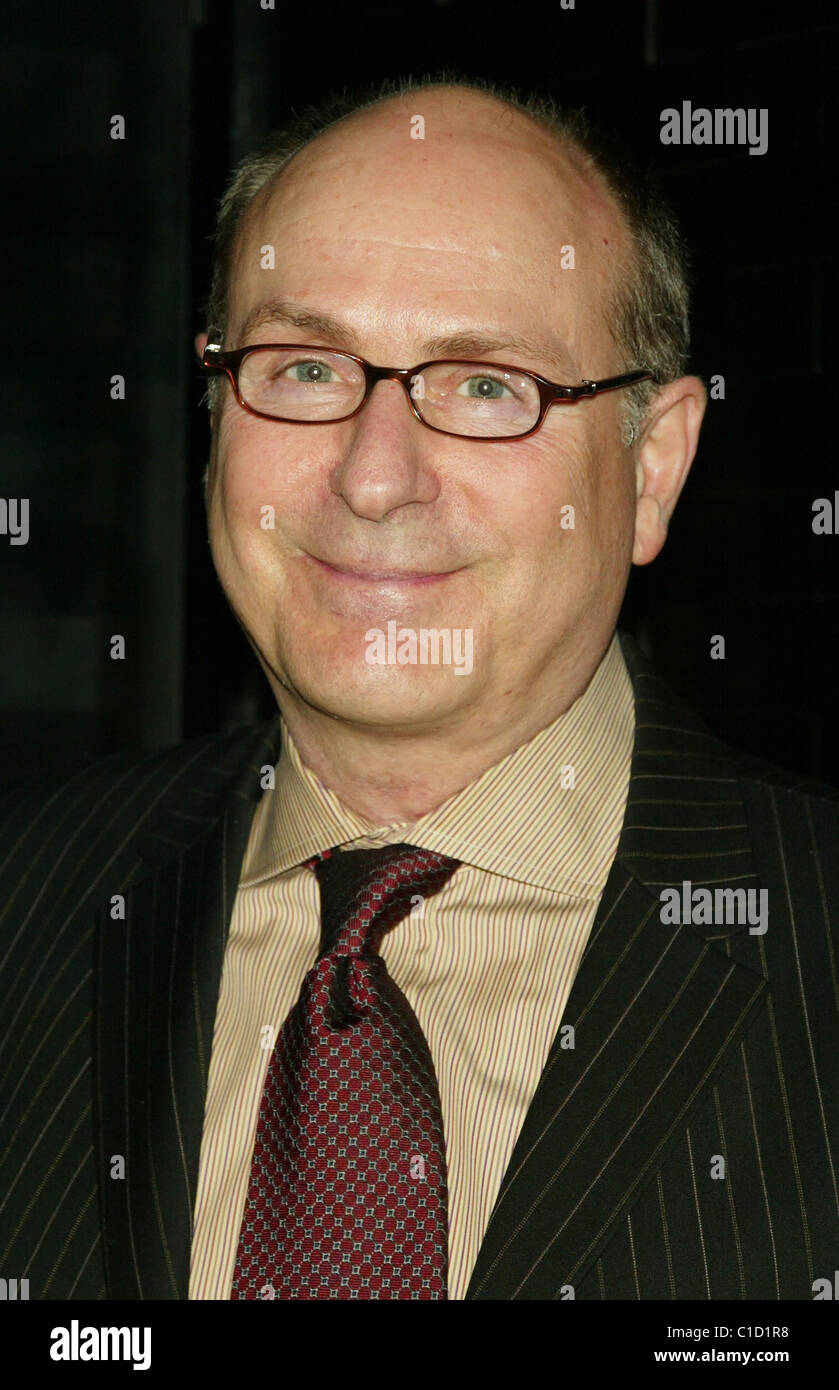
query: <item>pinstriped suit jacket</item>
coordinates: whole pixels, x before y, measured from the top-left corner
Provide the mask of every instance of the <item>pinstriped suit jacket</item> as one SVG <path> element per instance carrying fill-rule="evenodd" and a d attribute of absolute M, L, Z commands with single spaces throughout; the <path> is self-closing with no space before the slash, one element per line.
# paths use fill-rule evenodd
<path fill-rule="evenodd" d="M 502 1185 L 466 1296 L 470 1299 L 708 1299 L 811 1300 L 813 1281 L 839 1270 L 839 940 L 839 792 L 797 778 L 722 745 L 674 696 L 630 638 L 620 636 L 635 693 L 637 727 L 625 821 L 619 847 L 562 1021 L 575 1026 L 575 1048 L 552 1047 Z M 30 1279 L 30 1297 L 45 1299 L 186 1299 L 205 1091 L 226 936 L 262 768 L 279 757 L 279 719 L 268 725 L 197 740 L 153 756 L 99 760 L 52 789 L 26 788 L 4 795 L 0 816 L 0 1277 Z M 696 886 L 768 889 L 769 925 L 764 936 L 740 926 L 663 925 L 659 890 L 687 880 Z M 125 919 L 111 915 L 117 893 L 125 900 Z"/>

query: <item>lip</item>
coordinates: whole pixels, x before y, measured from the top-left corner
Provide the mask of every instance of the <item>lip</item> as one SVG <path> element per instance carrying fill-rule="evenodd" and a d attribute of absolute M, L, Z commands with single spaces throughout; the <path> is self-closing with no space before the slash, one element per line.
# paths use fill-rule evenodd
<path fill-rule="evenodd" d="M 314 556 L 310 556 L 316 565 L 341 581 L 369 585 L 420 586 L 437 582 L 448 577 L 458 570 L 440 572 L 392 569 L 383 570 L 362 568 L 353 568 L 331 564 Z"/>

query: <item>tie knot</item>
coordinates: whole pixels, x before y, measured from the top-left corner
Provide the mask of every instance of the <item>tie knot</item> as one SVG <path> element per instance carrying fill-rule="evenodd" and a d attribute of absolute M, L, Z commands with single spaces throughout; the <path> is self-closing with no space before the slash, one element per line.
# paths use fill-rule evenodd
<path fill-rule="evenodd" d="M 313 866 L 320 886 L 322 934 L 321 953 L 354 954 L 375 953 L 384 933 L 403 919 L 420 900 L 435 895 L 458 866 L 459 860 L 403 843 L 372 850 L 330 851 L 326 857 L 318 857 Z"/>

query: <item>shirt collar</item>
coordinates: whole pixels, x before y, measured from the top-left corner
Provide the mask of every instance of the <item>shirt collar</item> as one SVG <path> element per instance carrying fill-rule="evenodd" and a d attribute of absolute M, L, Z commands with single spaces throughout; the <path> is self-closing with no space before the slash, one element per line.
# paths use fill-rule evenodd
<path fill-rule="evenodd" d="M 561 716 L 440 806 L 413 822 L 370 827 L 304 766 L 294 742 L 283 723 L 283 752 L 277 765 L 274 795 L 264 796 L 256 811 L 240 879 L 241 886 L 250 886 L 281 874 L 328 848 L 340 845 L 357 849 L 401 841 L 450 856 L 480 869 L 551 890 L 593 899 L 602 892 L 616 849 L 624 817 L 634 737 L 634 695 L 616 631 L 586 689 Z"/>

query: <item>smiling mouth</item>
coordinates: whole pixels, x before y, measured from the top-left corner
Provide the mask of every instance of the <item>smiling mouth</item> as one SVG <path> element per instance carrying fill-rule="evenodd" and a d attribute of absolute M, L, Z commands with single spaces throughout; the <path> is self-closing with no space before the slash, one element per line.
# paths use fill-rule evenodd
<path fill-rule="evenodd" d="M 402 569 L 381 569 L 348 567 L 331 564 L 314 556 L 310 556 L 317 566 L 338 578 L 346 581 L 373 584 L 416 584 L 429 583 L 445 578 L 459 571 L 422 571 Z"/>

